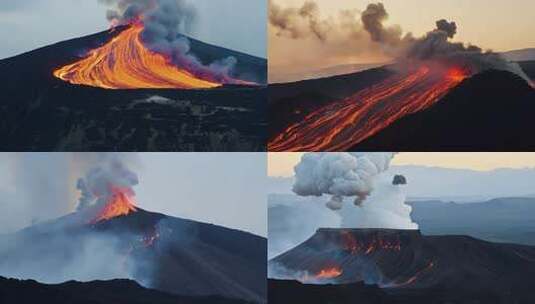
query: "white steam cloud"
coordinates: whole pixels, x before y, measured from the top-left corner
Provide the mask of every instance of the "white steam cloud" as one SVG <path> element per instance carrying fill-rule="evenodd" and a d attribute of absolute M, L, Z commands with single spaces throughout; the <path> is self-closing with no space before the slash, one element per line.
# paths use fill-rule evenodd
<path fill-rule="evenodd" d="M 402 175 L 396 175 L 388 170 L 395 153 L 307 153 L 303 155 L 301 161 L 295 168 L 295 182 L 293 190 L 299 197 L 284 195 L 269 195 L 268 215 L 269 219 L 268 258 L 270 259 L 298 245 L 314 234 L 318 228 L 372 228 L 395 229 L 418 229 L 418 225 L 412 221 L 410 214 L 412 210 L 410 205 L 405 204 L 406 198 L 403 187 L 409 181 Z M 324 208 L 321 204 L 326 202 L 319 198 L 324 195 L 331 196 Z M 352 200 L 355 204 L 348 202 Z"/>
<path fill-rule="evenodd" d="M 354 203 L 359 207 L 367 197 L 373 190 L 373 182 L 375 177 L 389 168 L 390 162 L 395 153 L 362 153 L 342 152 L 340 153 L 308 153 L 303 156 L 300 163 L 295 168 L 295 183 L 292 190 L 297 194 L 303 196 L 321 196 L 324 194 L 331 195 L 331 199 L 326 203 L 327 207 L 333 210 L 337 210 L 342 209 L 343 197 L 355 197 Z"/>

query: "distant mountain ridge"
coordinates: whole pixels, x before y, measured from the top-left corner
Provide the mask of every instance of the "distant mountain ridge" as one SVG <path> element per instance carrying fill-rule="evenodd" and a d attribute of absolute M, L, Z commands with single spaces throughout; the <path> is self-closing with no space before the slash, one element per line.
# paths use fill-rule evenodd
<path fill-rule="evenodd" d="M 527 49 L 522 49 L 509 51 L 500 53 L 505 57 L 505 58 L 511 61 L 518 61 L 516 62 L 523 61 L 534 61 L 535 59 L 535 48 L 525 48 Z"/>

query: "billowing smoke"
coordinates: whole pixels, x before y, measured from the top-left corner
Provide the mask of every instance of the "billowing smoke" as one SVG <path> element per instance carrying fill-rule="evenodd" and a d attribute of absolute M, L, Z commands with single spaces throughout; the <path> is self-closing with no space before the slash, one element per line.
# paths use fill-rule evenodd
<path fill-rule="evenodd" d="M 407 183 L 407 179 L 402 175 L 394 175 L 388 170 L 395 153 L 384 152 L 378 153 L 308 153 L 303 155 L 301 161 L 295 168 L 295 183 L 293 189 L 298 197 L 286 195 L 270 195 L 268 202 L 269 231 L 268 240 L 268 258 L 272 258 L 298 245 L 314 234 L 318 228 L 375 228 L 398 229 L 418 229 L 418 225 L 412 221 L 410 214 L 412 210 L 410 206 L 406 204 L 406 197 L 403 189 Z M 332 196 L 324 208 L 325 199 L 320 199 L 323 195 Z M 352 199 L 356 205 L 349 203 Z"/>
<path fill-rule="evenodd" d="M 233 56 L 214 61 L 208 64 L 203 63 L 196 55 L 192 53 L 189 39 L 182 34 L 190 31 L 196 19 L 197 15 L 195 8 L 184 0 L 98 0 L 112 8 L 107 11 L 107 17 L 112 25 L 119 25 L 130 24 L 134 22 L 143 22 L 144 28 L 141 39 L 148 48 L 171 59 L 174 64 L 189 71 L 199 77 L 225 83 L 231 83 L 235 82 L 231 75 L 237 63 L 237 59 Z"/>
<path fill-rule="evenodd" d="M 367 64 L 374 63 L 376 66 L 391 59 L 378 50 L 377 46 L 370 43 L 369 35 L 362 27 L 360 20 L 360 12 L 354 9 L 342 10 L 335 16 L 324 17 L 320 14 L 319 1 L 308 1 L 299 7 L 286 7 L 284 1 L 278 0 L 269 0 L 269 77 L 271 82 L 283 82 L 301 79 L 306 75 L 314 79 L 317 75 L 327 76 L 330 72 L 322 70 L 335 66 L 348 63 L 355 64 Z"/>
<path fill-rule="evenodd" d="M 305 2 L 301 8 L 283 8 L 269 0 L 269 22 L 277 28 L 277 35 L 285 35 L 294 38 L 302 38 L 311 35 L 322 41 L 326 41 L 328 32 L 334 28 L 334 25 L 330 22 L 326 20 L 321 20 L 318 5 L 312 1 Z"/>
<path fill-rule="evenodd" d="M 354 204 L 360 206 L 367 197 L 373 191 L 374 179 L 377 175 L 387 170 L 394 153 L 355 153 L 343 152 L 341 153 L 308 153 L 303 156 L 300 163 L 295 168 L 295 182 L 293 190 L 296 194 L 303 196 L 314 196 L 331 195 L 331 199 L 327 202 L 326 206 L 333 210 L 338 210 L 342 208 L 343 200 L 344 197 L 355 197 Z"/>
<path fill-rule="evenodd" d="M 78 179 L 77 188 L 81 194 L 77 209 L 82 210 L 94 204 L 98 205 L 102 205 L 107 202 L 109 197 L 113 195 L 113 188 L 118 187 L 124 189 L 130 193 L 134 193 L 132 187 L 138 184 L 138 179 L 137 174 L 132 171 L 128 168 L 127 160 L 124 159 L 125 156 L 120 154 L 103 154 L 100 161 L 86 173 L 84 177 Z"/>
<path fill-rule="evenodd" d="M 412 221 L 411 216 L 412 206 L 405 204 L 406 196 L 403 187 L 407 182 L 402 175 L 395 175 L 393 179 L 390 174 L 380 174 L 374 181 L 375 189 L 361 205 L 360 208 L 350 208 L 350 206 L 345 206 L 340 211 L 342 228 L 375 228 L 398 229 L 418 229 L 418 225 Z"/>
<path fill-rule="evenodd" d="M 309 0 L 300 8 L 287 7 L 283 8 L 270 0 L 270 24 L 276 36 L 289 38 L 295 40 L 302 40 L 314 38 L 321 44 L 333 46 L 327 48 L 329 52 L 328 57 L 349 62 L 360 53 L 372 51 L 401 62 L 408 60 L 434 60 L 462 66 L 476 73 L 490 69 L 505 70 L 516 74 L 529 81 L 529 79 L 517 64 L 508 61 L 499 54 L 491 51 L 484 51 L 478 46 L 456 43 L 449 41 L 456 36 L 458 28 L 456 23 L 443 19 L 437 21 L 435 29 L 418 38 L 409 33 L 403 34 L 403 29 L 399 25 L 387 26 L 383 23 L 390 17 L 383 3 L 371 3 L 359 14 L 354 11 L 343 11 L 340 15 L 346 15 L 348 19 L 332 18 L 326 18 L 322 19 L 316 2 Z M 324 60 L 325 54 L 318 54 L 317 62 Z M 275 55 L 269 58 L 274 58 L 270 64 L 276 65 L 278 60 Z M 279 45 L 286 50 L 280 53 L 289 54 L 288 46 Z M 296 57 L 304 56 L 301 52 Z M 286 60 L 297 60 L 295 57 Z M 311 60 L 310 65 L 316 64 Z"/>
<path fill-rule="evenodd" d="M 384 51 L 391 56 L 400 60 L 410 59 L 423 60 L 437 60 L 464 66 L 468 68 L 475 73 L 490 69 L 506 70 L 518 75 L 529 81 L 529 79 L 517 64 L 508 61 L 499 54 L 489 51 L 484 52 L 480 47 L 473 45 L 466 45 L 462 43 L 456 43 L 449 41 L 457 34 L 457 24 L 443 19 L 437 21 L 435 29 L 429 32 L 422 37 L 416 38 L 410 33 L 403 36 L 401 28 L 397 26 L 386 27 L 383 23 L 388 19 L 388 13 L 382 3 L 371 3 L 361 15 L 362 23 L 365 29 L 369 34 L 372 41 L 379 44 Z"/>

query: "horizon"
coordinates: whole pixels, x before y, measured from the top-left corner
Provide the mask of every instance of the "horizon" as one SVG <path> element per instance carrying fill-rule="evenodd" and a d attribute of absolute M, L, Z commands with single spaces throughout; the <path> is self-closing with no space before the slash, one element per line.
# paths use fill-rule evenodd
<path fill-rule="evenodd" d="M 530 170 L 535 168 L 535 152 L 401 152 L 394 157 L 391 163 L 391 167 L 400 166 L 413 166 L 450 169 L 469 170 L 479 172 L 488 172 L 503 169 Z M 299 162 L 304 152 L 268 152 L 268 177 L 293 177 L 293 167 Z"/>
<path fill-rule="evenodd" d="M 392 60 L 394 56 L 370 41 L 368 33 L 363 33 L 359 14 L 373 1 L 363 0 L 314 0 L 318 8 L 317 12 L 320 24 L 325 21 L 331 25 L 323 41 L 316 39 L 313 34 L 303 34 L 298 38 L 287 35 L 277 35 L 279 30 L 269 21 L 268 26 L 268 48 L 270 72 L 270 78 L 275 83 L 295 81 L 308 78 L 323 69 L 344 65 L 382 63 Z M 415 37 L 421 37 L 434 28 L 437 20 L 443 19 L 456 22 L 458 30 L 451 42 L 460 42 L 466 45 L 477 45 L 486 51 L 505 52 L 535 48 L 535 39 L 532 30 L 535 26 L 535 21 L 529 13 L 535 10 L 535 1 L 519 1 L 513 6 L 502 0 L 493 0 L 491 5 L 485 0 L 465 1 L 457 0 L 445 2 L 419 0 L 403 1 L 384 0 L 372 2 L 383 3 L 388 14 L 385 25 L 397 27 L 403 35 L 410 33 Z M 269 0 L 282 9 L 289 8 L 300 8 L 307 0 Z M 306 23 L 296 21 L 292 26 L 305 33 Z M 345 19 L 349 14 L 356 14 L 350 19 Z M 306 53 L 301 52 L 302 49 L 308 49 Z"/>

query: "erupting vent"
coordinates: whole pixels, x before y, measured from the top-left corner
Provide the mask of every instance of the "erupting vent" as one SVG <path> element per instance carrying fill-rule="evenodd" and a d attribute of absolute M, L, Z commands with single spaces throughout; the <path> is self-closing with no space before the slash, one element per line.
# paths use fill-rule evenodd
<path fill-rule="evenodd" d="M 134 200 L 134 194 L 132 190 L 128 188 L 112 187 L 111 190 L 112 194 L 107 200 L 105 206 L 101 209 L 97 215 L 90 223 L 97 223 L 101 221 L 108 220 L 120 216 L 128 215 L 129 213 L 137 211 Z"/>
<path fill-rule="evenodd" d="M 344 151 L 371 136 L 406 115 L 426 109 L 439 100 L 471 74 L 468 70 L 456 67 L 446 68 L 429 63 L 404 72 L 400 72 L 373 86 L 358 92 L 352 96 L 340 101 L 332 102 L 312 112 L 299 122 L 290 126 L 278 136 L 269 142 L 269 151 Z"/>
<path fill-rule="evenodd" d="M 183 69 L 179 68 L 172 64 L 170 59 L 161 54 L 149 50 L 143 43 L 141 39 L 141 34 L 144 28 L 142 22 L 137 22 L 121 32 L 108 43 L 89 52 L 88 56 L 79 61 L 60 68 L 54 71 L 54 76 L 72 84 L 85 85 L 110 89 L 164 88 L 192 89 L 213 88 L 222 85 L 210 79 L 202 79 Z"/>

